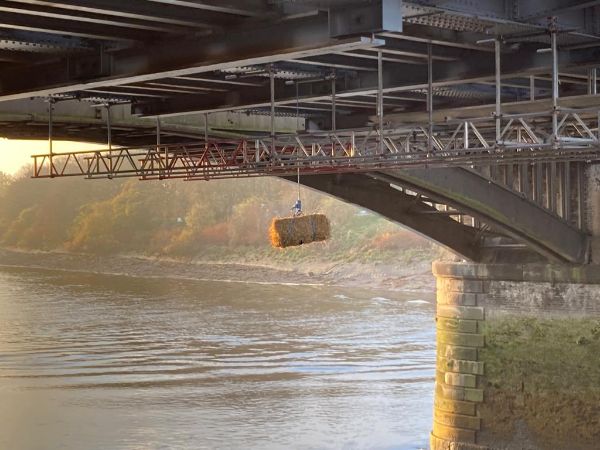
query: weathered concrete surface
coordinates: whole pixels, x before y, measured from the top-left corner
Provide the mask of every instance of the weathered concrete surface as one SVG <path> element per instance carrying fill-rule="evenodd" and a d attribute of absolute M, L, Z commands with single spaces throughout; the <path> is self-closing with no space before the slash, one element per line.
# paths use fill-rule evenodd
<path fill-rule="evenodd" d="M 437 278 L 437 312 L 438 346 L 435 410 L 431 446 L 435 450 L 489 450 L 536 449 L 571 450 L 597 449 L 600 441 L 600 309 L 600 266 L 555 266 L 538 264 L 494 265 L 436 262 L 432 268 Z"/>

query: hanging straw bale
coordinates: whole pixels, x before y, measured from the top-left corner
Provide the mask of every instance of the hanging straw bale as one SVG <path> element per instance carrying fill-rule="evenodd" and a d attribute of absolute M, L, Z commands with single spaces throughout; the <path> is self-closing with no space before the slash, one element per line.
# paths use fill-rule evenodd
<path fill-rule="evenodd" d="M 269 229 L 271 243 L 273 247 L 282 248 L 327 240 L 330 236 L 330 223 L 326 216 L 322 214 L 314 214 L 283 218 L 274 218 Z"/>

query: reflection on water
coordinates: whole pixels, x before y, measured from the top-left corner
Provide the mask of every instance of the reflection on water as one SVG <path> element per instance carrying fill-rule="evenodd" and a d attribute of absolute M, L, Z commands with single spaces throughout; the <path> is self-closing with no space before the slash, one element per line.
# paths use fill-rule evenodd
<path fill-rule="evenodd" d="M 413 449 L 425 447 L 431 423 L 434 368 L 434 295 L 389 293 L 313 286 L 252 285 L 118 277 L 2 268 L 0 278 L 0 449 L 178 449 L 215 448 L 300 449 L 342 448 Z"/>

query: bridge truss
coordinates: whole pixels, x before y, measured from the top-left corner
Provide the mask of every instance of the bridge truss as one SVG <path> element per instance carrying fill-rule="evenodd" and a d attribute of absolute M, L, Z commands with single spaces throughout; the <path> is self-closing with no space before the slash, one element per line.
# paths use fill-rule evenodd
<path fill-rule="evenodd" d="M 549 257 L 578 262 L 585 261 L 584 168 L 600 160 L 600 102 L 596 72 L 600 42 L 600 2 L 497 0 L 480 1 L 474 14 L 472 2 L 407 0 L 274 2 L 267 0 L 217 2 L 202 0 L 191 2 L 85 0 L 64 0 L 41 6 L 36 2 L 11 0 L 15 5 L 1 26 L 31 30 L 11 37 L 8 52 L 0 38 L 0 57 L 11 58 L 0 77 L 0 102 L 46 99 L 47 115 L 32 116 L 26 125 L 48 118 L 49 152 L 33 156 L 34 178 L 82 176 L 92 179 L 134 177 L 144 180 L 202 180 L 264 176 L 302 176 L 352 199 L 363 197 L 349 186 L 332 186 L 321 177 L 336 174 L 347 180 L 375 179 L 403 190 L 407 205 L 419 204 L 423 216 L 445 217 L 477 231 L 465 234 L 465 242 L 496 232 L 522 242 Z M 53 108 L 71 102 L 92 102 L 98 114 L 88 122 L 106 136 L 106 150 L 60 154 L 51 151 L 54 135 L 69 135 L 70 126 L 68 113 L 59 123 L 53 123 Z M 269 127 L 224 134 L 208 127 L 209 115 L 232 111 L 271 118 Z M 112 123 L 115 106 L 129 105 L 130 117 L 156 119 L 156 143 L 146 127 L 137 138 L 127 119 L 123 128 Z M 170 116 L 200 113 L 196 133 L 167 134 L 160 127 Z M 474 201 L 452 174 L 480 191 L 492 186 L 488 196 Z M 297 119 L 297 132 L 282 134 L 276 126 L 276 118 Z M 49 12 L 53 27 L 41 26 L 35 17 Z M 400 217 L 413 228 L 427 228 L 427 222 Z M 23 56 L 17 52 L 29 52 L 31 43 L 45 56 Z M 477 259 L 464 245 L 456 246 L 457 252 Z M 485 208 L 497 204 L 502 221 Z M 570 245 L 557 242 L 574 229 Z M 393 198 L 386 187 L 368 185 Z M 538 217 L 538 223 L 527 223 L 525 216 Z M 443 233 L 427 232 L 444 242 Z"/>
<path fill-rule="evenodd" d="M 305 175 L 377 171 L 395 169 L 450 167 L 469 167 L 484 174 L 492 180 L 503 184 L 571 220 L 571 200 L 564 195 L 571 190 L 571 183 L 580 190 L 581 164 L 600 161 L 599 123 L 596 109 L 559 109 L 555 111 L 535 112 L 445 121 L 433 124 L 430 135 L 429 123 L 379 131 L 375 129 L 280 135 L 252 139 L 218 140 L 209 139 L 186 143 L 128 148 L 117 148 L 60 154 L 41 154 L 33 156 L 33 178 L 48 178 L 71 176 L 83 176 L 91 179 L 102 178 L 137 177 L 141 180 L 160 180 L 178 178 L 186 180 L 207 180 L 244 177 Z M 500 135 L 494 134 L 500 121 Z M 556 117 L 556 133 L 552 128 Z"/>
<path fill-rule="evenodd" d="M 556 134 L 549 125 L 555 117 L 550 112 L 501 115 L 501 130 L 497 139 L 492 132 L 496 126 L 497 118 L 477 118 L 462 120 L 450 120 L 433 125 L 431 135 L 428 124 L 417 125 L 380 131 L 375 129 L 321 132 L 232 140 L 202 140 L 187 143 L 129 148 L 113 148 L 91 151 L 33 155 L 35 178 L 66 176 L 85 176 L 89 178 L 112 178 L 130 176 L 146 179 L 182 178 L 204 180 L 250 176 L 302 174 L 377 170 L 393 168 L 475 166 L 503 166 L 513 164 L 526 164 L 572 162 L 595 162 L 600 160 L 599 122 L 596 109 L 558 109 Z"/>

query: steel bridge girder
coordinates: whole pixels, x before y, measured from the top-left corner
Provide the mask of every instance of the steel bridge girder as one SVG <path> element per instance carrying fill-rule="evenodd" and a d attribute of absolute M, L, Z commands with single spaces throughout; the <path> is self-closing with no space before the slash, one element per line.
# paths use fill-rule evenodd
<path fill-rule="evenodd" d="M 454 253 L 473 261 L 479 261 L 481 257 L 480 235 L 476 229 L 459 223 L 446 215 L 434 214 L 436 210 L 414 196 L 399 191 L 388 182 L 376 179 L 367 174 L 348 173 L 329 175 L 314 175 L 301 177 L 301 184 L 316 190 L 327 193 L 346 202 L 360 206 L 381 215 L 414 231 L 418 234 L 439 244 Z M 296 181 L 295 177 L 285 177 L 292 182 Z"/>
<path fill-rule="evenodd" d="M 384 171 L 377 175 L 384 181 L 397 183 L 454 207 L 471 215 L 508 235 L 518 241 L 526 244 L 535 251 L 551 260 L 579 264 L 585 264 L 589 258 L 590 239 L 588 235 L 572 226 L 558 216 L 530 201 L 525 197 L 470 170 L 459 168 L 430 168 L 426 169 L 403 169 Z"/>

